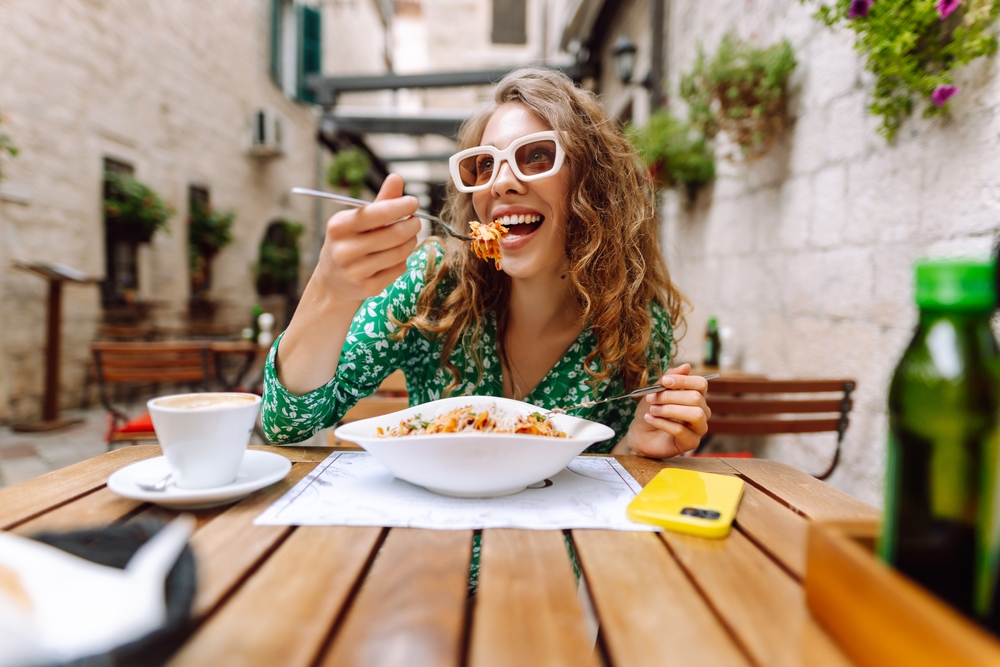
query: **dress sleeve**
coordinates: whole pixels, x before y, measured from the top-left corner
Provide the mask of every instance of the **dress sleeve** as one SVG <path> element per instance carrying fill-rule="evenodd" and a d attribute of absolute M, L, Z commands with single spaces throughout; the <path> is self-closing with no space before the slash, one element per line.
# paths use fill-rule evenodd
<path fill-rule="evenodd" d="M 378 295 L 363 302 L 353 320 L 344 345 L 335 375 L 328 383 L 304 395 L 297 396 L 289 392 L 278 380 L 275 367 L 275 359 L 281 336 L 275 342 L 265 363 L 263 400 L 261 404 L 261 419 L 264 432 L 271 443 L 280 444 L 299 442 L 310 437 L 319 430 L 333 426 L 360 399 L 371 394 L 392 371 L 415 362 L 411 341 L 421 334 L 412 330 L 400 341 L 390 337 L 398 328 L 388 316 L 389 311 L 397 321 L 406 321 L 415 314 L 417 299 L 424 286 L 429 253 L 428 247 L 421 247 L 408 259 L 406 271 L 391 285 Z M 436 257 L 441 258 L 441 250 L 437 248 Z"/>

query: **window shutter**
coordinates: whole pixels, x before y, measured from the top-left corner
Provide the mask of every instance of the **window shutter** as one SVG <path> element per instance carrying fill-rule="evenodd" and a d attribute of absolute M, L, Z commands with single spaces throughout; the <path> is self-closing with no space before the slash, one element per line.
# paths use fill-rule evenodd
<path fill-rule="evenodd" d="M 311 75 L 321 73 L 321 15 L 318 10 L 301 4 L 297 9 L 299 43 L 297 77 L 297 98 L 302 101 L 316 103 L 315 93 L 306 85 L 307 78 Z"/>
<path fill-rule="evenodd" d="M 279 88 L 281 87 L 281 50 L 282 18 L 283 0 L 271 0 L 270 41 L 270 72 L 272 79 Z"/>
<path fill-rule="evenodd" d="M 526 23 L 526 0 L 492 0 L 492 42 L 499 44 L 527 44 Z"/>

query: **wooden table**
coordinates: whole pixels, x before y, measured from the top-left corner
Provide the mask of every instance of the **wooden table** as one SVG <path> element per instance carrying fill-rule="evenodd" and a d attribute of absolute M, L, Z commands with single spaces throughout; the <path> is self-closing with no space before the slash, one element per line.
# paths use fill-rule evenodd
<path fill-rule="evenodd" d="M 480 588 L 474 599 L 467 599 L 466 590 L 473 532 L 369 527 L 300 527 L 252 526 L 253 519 L 329 454 L 329 448 L 261 447 L 287 456 L 294 463 L 288 478 L 231 506 L 195 512 L 199 526 L 191 542 L 198 562 L 199 587 L 193 610 L 200 626 L 169 663 L 173 666 L 228 665 L 436 665 L 477 667 L 499 665 L 698 665 L 819 666 L 852 664 L 807 611 L 803 591 L 807 523 L 825 519 L 877 520 L 875 508 L 785 465 L 771 461 L 678 458 L 665 463 L 631 456 L 618 459 L 643 484 L 665 465 L 741 476 L 747 483 L 735 528 L 724 541 L 666 533 L 570 530 L 601 627 L 594 651 L 561 531 L 483 530 Z M 27 535 L 50 529 L 71 529 L 155 517 L 168 518 L 175 513 L 117 496 L 104 487 L 109 474 L 122 466 L 160 454 L 157 446 L 136 446 L 117 450 L 0 491 L 0 528 Z"/>

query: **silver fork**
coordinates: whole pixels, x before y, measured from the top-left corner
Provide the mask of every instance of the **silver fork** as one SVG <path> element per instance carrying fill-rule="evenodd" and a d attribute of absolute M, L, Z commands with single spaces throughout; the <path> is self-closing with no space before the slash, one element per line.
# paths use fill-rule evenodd
<path fill-rule="evenodd" d="M 588 401 L 563 408 L 555 408 L 549 411 L 550 414 L 565 414 L 567 411 L 584 407 L 588 407 L 606 402 L 629 398 L 636 398 L 661 391 L 670 390 L 661 384 L 656 384 L 647 387 L 641 388 L 625 394 L 598 400 Z M 718 373 L 701 375 L 704 379 L 709 380 L 719 377 Z"/>
<path fill-rule="evenodd" d="M 299 194 L 328 199 L 347 205 L 360 208 L 375 202 L 368 201 L 354 198 L 332 193 L 304 188 L 295 187 L 290 191 L 294 194 Z M 473 241 L 473 237 L 455 231 L 446 221 L 432 215 L 419 210 L 412 215 L 435 222 L 442 226 L 448 234 L 455 238 L 466 241 Z"/>

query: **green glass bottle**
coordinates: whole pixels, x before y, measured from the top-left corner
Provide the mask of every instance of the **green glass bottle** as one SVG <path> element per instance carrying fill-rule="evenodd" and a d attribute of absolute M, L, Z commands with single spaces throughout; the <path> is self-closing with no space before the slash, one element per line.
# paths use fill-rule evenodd
<path fill-rule="evenodd" d="M 704 345 L 705 345 L 703 362 L 705 366 L 718 366 L 721 346 L 717 319 L 714 317 L 710 317 L 707 324 Z"/>
<path fill-rule="evenodd" d="M 955 260 L 921 261 L 916 266 L 916 300 L 920 313 L 916 332 L 896 368 L 889 390 L 889 433 L 884 525 L 879 543 L 879 557 L 994 633 L 998 631 L 997 577 L 1000 554 L 1000 498 L 997 492 L 1000 420 L 1000 354 L 989 324 L 995 306 L 994 269 L 991 263 Z"/>

